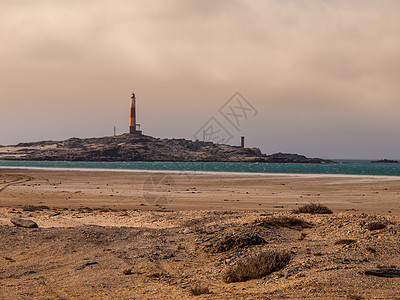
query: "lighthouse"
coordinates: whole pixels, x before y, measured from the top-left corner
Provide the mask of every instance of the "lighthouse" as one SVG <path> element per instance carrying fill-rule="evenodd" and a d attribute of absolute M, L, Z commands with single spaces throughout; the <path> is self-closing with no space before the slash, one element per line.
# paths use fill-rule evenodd
<path fill-rule="evenodd" d="M 140 135 L 142 134 L 142 131 L 140 131 L 140 124 L 137 124 L 136 121 L 136 97 L 134 91 L 131 95 L 130 117 L 129 133 L 131 134 Z"/>

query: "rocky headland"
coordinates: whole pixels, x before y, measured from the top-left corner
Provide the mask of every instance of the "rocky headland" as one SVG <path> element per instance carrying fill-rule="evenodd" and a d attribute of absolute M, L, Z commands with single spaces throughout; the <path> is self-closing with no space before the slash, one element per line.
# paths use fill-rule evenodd
<path fill-rule="evenodd" d="M 249 162 L 272 163 L 333 163 L 333 161 L 316 158 L 308 158 L 304 156 L 295 154 L 279 153 L 268 155 L 262 153 L 259 148 L 243 148 L 236 146 L 221 144 L 216 144 L 211 142 L 193 141 L 182 139 L 162 139 L 144 135 L 138 136 L 127 134 L 123 135 L 97 138 L 73 138 L 63 141 L 47 141 L 27 143 L 23 143 L 13 146 L 4 146 L 0 147 L 0 159 L 7 160 L 55 161 L 124 161 L 128 162 L 137 161 L 160 161 L 183 162 Z"/>

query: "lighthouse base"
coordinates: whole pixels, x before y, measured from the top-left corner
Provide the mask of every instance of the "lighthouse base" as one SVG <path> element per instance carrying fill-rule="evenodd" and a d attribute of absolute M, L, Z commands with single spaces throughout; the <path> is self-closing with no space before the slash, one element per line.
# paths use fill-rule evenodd
<path fill-rule="evenodd" d="M 141 130 L 137 130 L 136 127 L 137 126 L 130 126 L 129 129 L 129 133 L 135 135 L 142 135 L 142 131 Z"/>

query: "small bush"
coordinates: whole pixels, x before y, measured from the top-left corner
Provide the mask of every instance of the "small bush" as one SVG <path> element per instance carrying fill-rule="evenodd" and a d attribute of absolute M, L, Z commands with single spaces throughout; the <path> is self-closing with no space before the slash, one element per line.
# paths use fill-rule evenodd
<path fill-rule="evenodd" d="M 194 285 L 196 286 L 190 288 L 190 294 L 194 296 L 198 296 L 204 294 L 211 294 L 208 287 L 198 285 Z"/>
<path fill-rule="evenodd" d="M 342 239 L 337 241 L 336 240 L 335 245 L 349 245 L 355 243 L 356 241 L 352 239 Z"/>
<path fill-rule="evenodd" d="M 266 243 L 264 239 L 259 236 L 252 233 L 243 233 L 241 234 L 232 234 L 224 236 L 221 240 L 218 241 L 211 247 L 210 252 L 215 253 L 219 253 L 228 251 L 237 248 L 243 248 L 249 246 L 256 245 L 260 245 Z"/>
<path fill-rule="evenodd" d="M 312 224 L 305 221 L 301 219 L 293 217 L 280 216 L 278 217 L 272 217 L 256 220 L 256 222 L 258 226 L 269 227 L 285 227 L 294 229 L 298 229 L 311 228 Z"/>
<path fill-rule="evenodd" d="M 296 210 L 293 210 L 294 213 L 301 213 L 320 214 L 330 214 L 334 213 L 327 207 L 321 204 L 317 203 L 310 203 L 300 207 Z"/>
<path fill-rule="evenodd" d="M 238 262 L 233 266 L 227 269 L 227 270 L 223 276 L 223 280 L 228 283 L 235 282 L 243 282 L 252 279 L 256 279 L 261 278 L 273 272 L 278 271 L 284 267 L 289 263 L 291 258 L 289 253 L 284 252 L 272 251 L 267 251 L 257 254 L 253 255 L 243 260 Z"/>
<path fill-rule="evenodd" d="M 382 229 L 386 228 L 386 225 L 380 222 L 372 222 L 367 225 L 367 229 L 371 231 L 376 230 Z"/>
<path fill-rule="evenodd" d="M 377 252 L 376 249 L 373 248 L 369 246 L 365 248 L 367 249 L 366 250 L 372 253 L 376 253 Z"/>

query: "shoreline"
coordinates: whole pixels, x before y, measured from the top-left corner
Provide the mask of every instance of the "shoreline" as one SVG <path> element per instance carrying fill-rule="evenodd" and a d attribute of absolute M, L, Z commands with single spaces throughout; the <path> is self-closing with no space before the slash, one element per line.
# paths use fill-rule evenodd
<path fill-rule="evenodd" d="M 177 175 L 181 174 L 186 175 L 219 175 L 242 176 L 260 176 L 267 177 L 271 176 L 276 177 L 289 177 L 312 178 L 361 178 L 368 179 L 391 180 L 400 180 L 400 176 L 392 175 L 394 176 L 386 175 L 370 175 L 348 174 L 332 174 L 310 173 L 274 173 L 252 172 L 246 172 L 202 171 L 174 170 L 154 170 L 132 169 L 115 169 L 93 168 L 70 168 L 48 167 L 37 167 L 15 166 L 0 166 L 0 170 L 9 170 L 32 171 L 69 172 L 93 172 L 126 173 L 158 174 L 172 174 Z"/>

